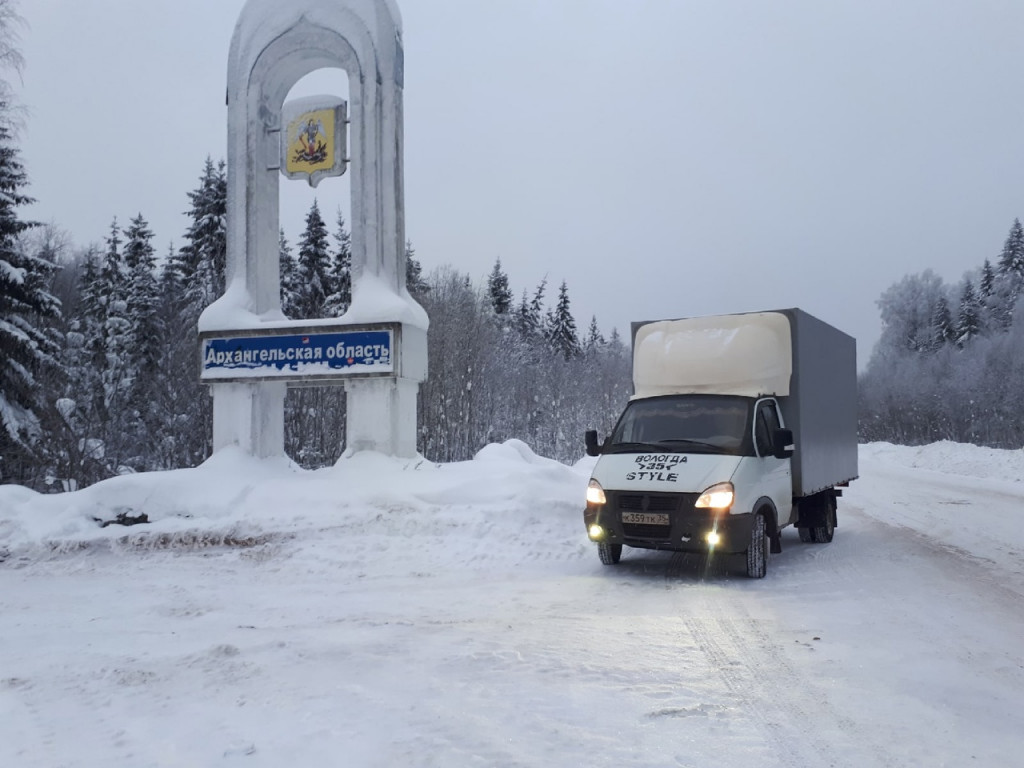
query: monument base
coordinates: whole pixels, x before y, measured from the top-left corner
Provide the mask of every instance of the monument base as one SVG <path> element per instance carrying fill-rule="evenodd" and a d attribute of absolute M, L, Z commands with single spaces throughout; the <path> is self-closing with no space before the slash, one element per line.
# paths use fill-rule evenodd
<path fill-rule="evenodd" d="M 279 457 L 283 455 L 284 437 L 284 403 L 287 387 L 284 382 L 261 382 L 257 383 L 222 383 L 210 385 L 213 398 L 213 452 L 235 444 L 252 455 L 261 458 Z"/>
<path fill-rule="evenodd" d="M 365 450 L 370 450 L 401 458 L 412 458 L 417 455 L 416 444 L 417 403 L 418 381 L 406 378 L 353 379 L 345 382 L 347 401 L 346 430 L 346 455 Z"/>

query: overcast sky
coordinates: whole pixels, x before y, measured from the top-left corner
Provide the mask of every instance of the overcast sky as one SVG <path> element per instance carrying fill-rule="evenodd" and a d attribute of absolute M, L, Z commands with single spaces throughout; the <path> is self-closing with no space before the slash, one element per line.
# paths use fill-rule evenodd
<path fill-rule="evenodd" d="M 999 252 L 1014 217 L 1024 216 L 1024 105 L 1018 86 L 1024 67 L 1024 2 L 1006 0 L 400 0 L 405 42 L 405 169 L 407 232 L 425 269 L 448 264 L 482 282 L 500 257 L 517 298 L 547 276 L 551 302 L 564 278 L 581 333 L 595 314 L 605 334 L 614 326 L 627 336 L 631 320 L 799 306 L 857 337 L 860 362 L 865 363 L 880 331 L 876 301 L 883 290 L 906 274 L 932 268 L 951 283 Z M 114 215 L 122 223 L 141 212 L 155 230 L 159 253 L 182 240 L 189 192 L 196 186 L 205 158 L 226 156 L 226 68 L 230 38 L 244 0 L 21 0 L 26 66 L 20 95 L 30 114 L 20 144 L 37 203 L 29 214 L 62 226 L 79 245 L 103 240 Z M 314 193 L 329 221 L 340 205 L 347 216 L 348 178 L 326 180 L 313 192 L 302 182 L 282 180 L 282 225 L 294 243 Z M 348 93 L 342 74 L 327 70 L 301 81 L 292 94 Z"/>

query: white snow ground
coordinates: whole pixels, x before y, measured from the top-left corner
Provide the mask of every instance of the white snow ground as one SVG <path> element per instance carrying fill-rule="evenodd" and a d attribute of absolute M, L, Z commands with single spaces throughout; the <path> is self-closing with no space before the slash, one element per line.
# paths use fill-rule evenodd
<path fill-rule="evenodd" d="M 719 560 L 626 549 L 620 566 L 604 567 L 584 535 L 581 510 L 589 463 L 570 468 L 535 456 L 519 441 L 489 446 L 472 462 L 439 466 L 361 454 L 317 473 L 224 451 L 198 469 L 117 478 L 73 494 L 44 497 L 18 487 L 0 487 L 0 766 L 11 768 L 190 766 L 755 766 L 1024 766 L 1024 454 L 943 443 L 916 449 L 875 443 L 861 448 L 861 476 L 840 500 L 839 529 L 831 545 L 802 544 L 790 528 L 765 580 L 751 581 Z M 149 515 L 152 525 L 100 528 L 91 518 L 110 519 L 121 513 Z"/>

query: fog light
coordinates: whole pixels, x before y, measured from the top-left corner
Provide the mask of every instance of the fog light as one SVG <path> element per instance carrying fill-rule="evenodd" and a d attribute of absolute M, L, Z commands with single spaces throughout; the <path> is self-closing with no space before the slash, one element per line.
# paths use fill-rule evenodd
<path fill-rule="evenodd" d="M 588 531 L 590 539 L 594 541 L 597 541 L 604 538 L 605 533 L 603 529 L 600 525 L 594 524 L 589 527 L 589 531 Z"/>
<path fill-rule="evenodd" d="M 721 539 L 720 535 L 715 531 L 710 531 L 706 536 L 706 540 L 709 545 L 713 547 L 720 543 Z"/>

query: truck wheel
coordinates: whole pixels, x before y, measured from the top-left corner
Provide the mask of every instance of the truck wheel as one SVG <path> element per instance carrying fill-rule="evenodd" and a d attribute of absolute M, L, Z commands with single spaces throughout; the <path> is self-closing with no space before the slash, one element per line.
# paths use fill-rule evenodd
<path fill-rule="evenodd" d="M 614 544 L 604 541 L 598 543 L 598 551 L 601 562 L 606 565 L 612 565 L 617 564 L 620 560 L 622 549 L 622 544 Z"/>
<path fill-rule="evenodd" d="M 812 529 L 814 542 L 822 543 L 829 543 L 833 540 L 836 520 L 836 503 L 834 498 L 829 497 L 825 504 L 825 524 L 821 526 L 817 526 Z"/>
<path fill-rule="evenodd" d="M 800 539 L 802 542 L 809 543 L 814 541 L 814 535 L 813 530 L 809 527 L 799 527 L 798 530 Z"/>
<path fill-rule="evenodd" d="M 764 515 L 758 513 L 754 519 L 751 532 L 751 540 L 747 552 L 747 576 L 751 578 L 764 578 L 767 571 L 767 563 L 769 550 L 765 519 Z"/>

